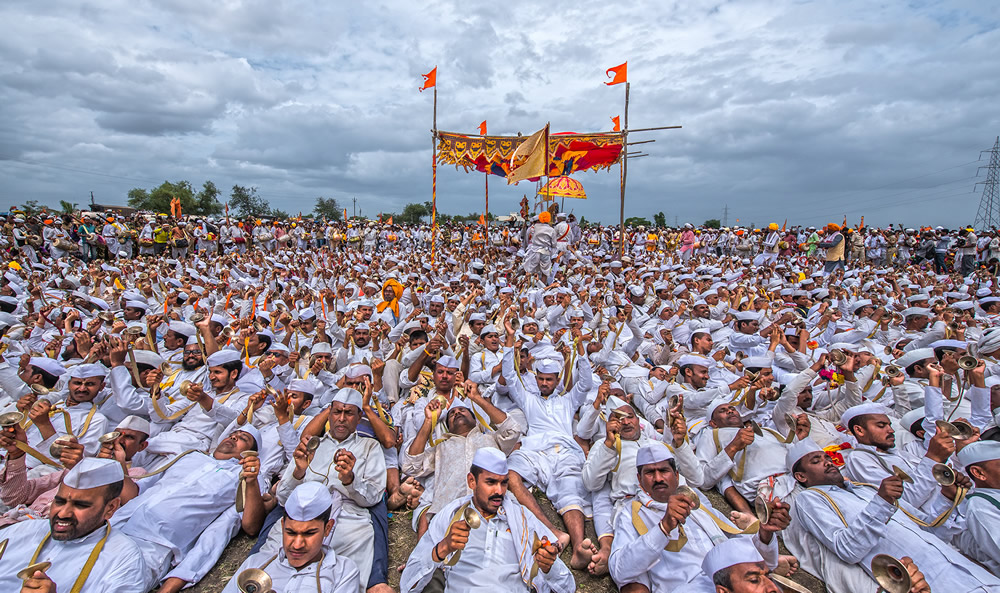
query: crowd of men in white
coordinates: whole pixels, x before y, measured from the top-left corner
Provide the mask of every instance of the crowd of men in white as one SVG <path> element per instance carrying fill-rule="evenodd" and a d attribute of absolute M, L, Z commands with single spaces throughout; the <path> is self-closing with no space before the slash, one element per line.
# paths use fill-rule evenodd
<path fill-rule="evenodd" d="M 1000 288 L 989 274 L 942 275 L 917 267 L 838 266 L 824 273 L 823 258 L 772 258 L 758 266 L 724 256 L 646 250 L 620 258 L 585 243 L 557 246 L 558 232 L 545 216 L 530 228 L 523 245 L 469 252 L 440 248 L 435 255 L 411 250 L 279 250 L 127 261 L 87 268 L 66 259 L 16 257 L 0 279 L 0 446 L 7 451 L 1 473 L 0 591 L 119 592 L 178 591 L 202 580 L 240 529 L 259 540 L 224 591 L 385 591 L 388 583 L 388 513 L 410 511 L 418 540 L 401 573 L 401 591 L 575 591 L 574 569 L 609 575 L 622 591 L 777 592 L 800 569 L 815 574 L 832 593 L 876 592 L 885 554 L 901 561 L 895 576 L 912 591 L 1000 592 L 1000 326 Z M 543 492 L 561 518 L 559 525 L 546 515 L 532 490 Z M 704 493 L 720 492 L 734 511 L 717 511 Z M 794 556 L 779 555 L 778 535 Z"/>

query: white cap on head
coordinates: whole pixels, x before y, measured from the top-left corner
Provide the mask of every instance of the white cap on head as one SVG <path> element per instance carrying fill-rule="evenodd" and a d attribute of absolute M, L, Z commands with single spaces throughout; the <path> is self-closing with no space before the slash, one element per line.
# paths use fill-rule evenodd
<path fill-rule="evenodd" d="M 705 556 L 701 565 L 703 573 L 712 579 L 717 572 L 739 564 L 764 562 L 763 557 L 754 545 L 752 537 L 748 535 L 726 539 L 714 546 Z"/>
<path fill-rule="evenodd" d="M 674 458 L 674 455 L 666 444 L 660 441 L 650 441 L 638 450 L 635 463 L 637 468 L 643 466 L 662 462 Z"/>
<path fill-rule="evenodd" d="M 296 379 L 289 382 L 287 389 L 291 391 L 295 391 L 309 394 L 310 395 L 315 396 L 319 388 L 315 381 L 308 379 Z"/>
<path fill-rule="evenodd" d="M 310 349 L 311 355 L 322 354 L 332 354 L 332 348 L 330 343 L 324 342 L 318 342 L 314 343 Z"/>
<path fill-rule="evenodd" d="M 936 357 L 932 348 L 918 348 L 909 351 L 894 361 L 894 364 L 904 369 L 909 366 L 917 362 L 927 359 Z"/>
<path fill-rule="evenodd" d="M 237 432 L 243 432 L 251 435 L 254 439 L 259 450 L 263 445 L 262 436 L 257 428 L 250 424 L 244 425 L 237 425 L 228 433 L 227 437 Z"/>
<path fill-rule="evenodd" d="M 441 366 L 446 368 L 457 369 L 461 368 L 459 362 L 454 356 L 444 355 L 437 361 L 437 365 Z"/>
<path fill-rule="evenodd" d="M 727 397 L 725 398 L 718 398 L 710 402 L 710 403 L 706 409 L 706 414 L 705 418 L 706 422 L 710 422 L 715 411 L 719 408 L 726 405 L 729 405 L 733 402 Z"/>
<path fill-rule="evenodd" d="M 744 358 L 742 361 L 744 368 L 769 368 L 772 366 L 773 362 L 771 358 L 766 356 L 755 356 Z"/>
<path fill-rule="evenodd" d="M 310 521 L 319 517 L 330 509 L 332 519 L 338 514 L 342 503 L 342 495 L 337 491 L 331 492 L 322 482 L 309 481 L 298 485 L 289 496 L 284 506 L 285 515 L 295 521 Z"/>
<path fill-rule="evenodd" d="M 371 377 L 372 375 L 372 370 L 367 364 L 353 364 L 347 368 L 345 375 L 349 378 L 354 379 L 366 376 Z"/>
<path fill-rule="evenodd" d="M 71 488 L 83 490 L 97 488 L 124 481 L 124 472 L 120 463 L 112 459 L 106 459 L 85 457 L 63 476 L 63 484 Z"/>
<path fill-rule="evenodd" d="M 552 359 L 541 359 L 534 361 L 533 368 L 536 373 L 554 374 L 558 374 L 562 371 L 563 366 L 559 361 Z"/>
<path fill-rule="evenodd" d="M 125 417 L 122 421 L 118 423 L 116 429 L 133 430 L 147 435 L 148 437 L 151 433 L 150 426 L 150 422 L 147 420 L 138 416 L 130 415 Z"/>
<path fill-rule="evenodd" d="M 155 368 L 159 367 L 164 362 L 163 358 L 158 355 L 154 352 L 146 350 L 134 350 L 133 352 L 135 359 L 137 365 L 146 365 Z"/>
<path fill-rule="evenodd" d="M 900 421 L 901 426 L 906 430 L 912 432 L 911 428 L 916 422 L 925 418 L 925 407 L 920 407 L 909 411 L 903 415 Z"/>
<path fill-rule="evenodd" d="M 802 458 L 811 453 L 823 450 L 810 438 L 808 437 L 805 439 L 793 442 L 788 448 L 786 452 L 786 468 L 790 473 L 794 465 Z"/>
<path fill-rule="evenodd" d="M 972 443 L 961 449 L 957 454 L 957 458 L 962 467 L 965 468 L 972 464 L 1000 459 L 1000 442 L 980 440 Z"/>
<path fill-rule="evenodd" d="M 67 372 L 66 368 L 56 360 L 48 357 L 31 357 L 29 361 L 29 365 L 40 369 L 53 376 L 61 376 Z"/>
<path fill-rule="evenodd" d="M 678 367 L 682 367 L 692 365 L 702 366 L 707 368 L 711 366 L 710 360 L 706 357 L 694 354 L 685 354 L 680 357 L 676 363 Z"/>
<path fill-rule="evenodd" d="M 490 333 L 495 333 L 499 334 L 500 333 L 498 329 L 495 325 L 489 324 L 481 328 L 479 336 L 483 336 Z"/>
<path fill-rule="evenodd" d="M 193 336 L 198 332 L 194 325 L 179 321 L 171 321 L 168 326 L 170 331 L 173 331 L 186 337 Z"/>
<path fill-rule="evenodd" d="M 870 414 L 881 414 L 888 415 L 888 410 L 884 405 L 869 402 L 850 407 L 844 411 L 841 417 L 841 424 L 850 434 L 849 424 L 852 419 L 858 416 Z"/>
<path fill-rule="evenodd" d="M 240 360 L 240 351 L 228 349 L 224 349 L 216 352 L 209 356 L 206 362 L 208 367 L 214 367 L 238 361 Z"/>
<path fill-rule="evenodd" d="M 99 377 L 103 378 L 107 376 L 108 369 L 100 364 L 95 363 L 91 364 L 81 364 L 71 367 L 68 372 L 70 378 L 84 379 L 87 378 Z"/>
<path fill-rule="evenodd" d="M 355 389 L 351 388 L 342 388 L 337 391 L 333 398 L 332 402 L 338 402 L 347 405 L 354 405 L 360 410 L 362 407 L 363 401 L 363 397 L 361 393 Z"/>
<path fill-rule="evenodd" d="M 472 466 L 477 467 L 489 472 L 500 475 L 506 475 L 508 471 L 507 457 L 502 451 L 494 447 L 482 447 L 476 450 L 472 462 Z"/>

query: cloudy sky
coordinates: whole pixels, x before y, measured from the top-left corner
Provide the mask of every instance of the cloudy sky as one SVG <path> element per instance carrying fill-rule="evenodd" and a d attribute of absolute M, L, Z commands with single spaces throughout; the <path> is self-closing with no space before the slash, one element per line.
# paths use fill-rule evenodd
<path fill-rule="evenodd" d="M 785 0 L 681 1 L 472 2 L 379 0 L 359 3 L 255 0 L 103 0 L 99 2 L 6 0 L 0 4 L 0 208 L 33 199 L 56 206 L 62 200 L 85 204 L 92 190 L 100 203 L 124 204 L 128 189 L 178 180 L 256 186 L 271 205 L 293 213 L 312 210 L 316 196 L 332 197 L 368 215 L 431 199 L 431 93 L 417 93 L 422 74 L 438 65 L 439 129 L 473 133 L 484 118 L 491 134 L 532 132 L 550 121 L 554 131 L 606 131 L 623 108 L 624 86 L 604 86 L 606 68 L 629 60 L 631 127 L 682 125 L 684 129 L 644 134 L 650 156 L 630 163 L 626 216 L 648 216 L 663 210 L 671 223 L 721 218 L 727 204 L 730 224 L 779 222 L 817 224 L 865 215 L 867 224 L 972 223 L 977 212 L 980 150 L 991 148 L 1000 129 L 999 3 L 979 0 L 810 2 Z M 481 212 L 484 176 L 442 167 L 438 176 L 438 205 L 443 213 Z M 579 174 L 590 198 L 566 205 L 591 220 L 618 221 L 618 167 L 608 172 Z M 491 179 L 491 211 L 509 212 L 533 184 L 508 187 L 496 176 Z"/>

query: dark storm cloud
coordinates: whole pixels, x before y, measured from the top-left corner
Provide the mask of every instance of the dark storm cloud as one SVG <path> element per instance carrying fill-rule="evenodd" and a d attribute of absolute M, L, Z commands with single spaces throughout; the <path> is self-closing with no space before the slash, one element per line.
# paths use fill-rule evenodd
<path fill-rule="evenodd" d="M 964 1 L 918 5 L 781 1 L 612 3 L 584 0 L 560 8 L 529 2 L 479 6 L 454 0 L 415 3 L 393 0 L 350 6 L 313 2 L 163 0 L 159 2 L 12 2 L 0 6 L 7 33 L 0 40 L 0 170 L 4 176 L 0 207 L 35 198 L 51 204 L 96 192 L 103 202 L 122 203 L 129 188 L 180 179 L 255 186 L 275 205 L 287 211 L 310 211 L 316 195 L 332 196 L 371 214 L 430 199 L 431 92 L 415 93 L 422 74 L 438 65 L 439 129 L 472 132 L 486 118 L 491 134 L 533 132 L 550 121 L 555 131 L 609 130 L 610 117 L 623 114 L 623 86 L 605 87 L 604 69 L 628 60 L 631 90 L 630 126 L 683 125 L 683 129 L 632 137 L 658 141 L 642 147 L 652 156 L 630 163 L 626 215 L 650 216 L 660 210 L 681 222 L 719 218 L 728 204 L 730 222 L 799 221 L 812 224 L 866 215 L 866 223 L 957 224 L 972 220 L 979 197 L 971 194 L 979 150 L 990 146 L 1000 127 L 994 99 L 1000 94 L 1000 61 L 990 59 L 999 40 L 997 3 Z M 484 178 L 443 166 L 438 169 L 439 204 L 444 212 L 480 211 Z M 566 205 L 587 218 L 613 222 L 618 209 L 619 173 L 579 174 L 590 199 Z M 490 181 L 491 210 L 508 212 L 534 185 Z"/>

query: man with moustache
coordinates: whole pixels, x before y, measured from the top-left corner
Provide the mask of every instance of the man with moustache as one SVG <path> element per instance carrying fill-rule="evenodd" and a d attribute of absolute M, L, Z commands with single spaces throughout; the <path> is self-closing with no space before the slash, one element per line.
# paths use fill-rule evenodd
<path fill-rule="evenodd" d="M 25 521 L 6 528 L 2 534 L 11 544 L 0 559 L 0 590 L 7 592 L 55 593 L 59 591 L 76 591 L 80 593 L 145 593 L 148 588 L 135 576 L 146 572 L 143 558 L 131 539 L 107 522 L 120 507 L 124 475 L 120 464 L 112 460 L 88 458 L 81 461 L 65 475 L 50 508 L 48 521 L 41 520 Z M 36 562 L 50 562 L 52 566 L 33 571 L 25 582 L 16 576 L 19 571 Z"/>
<path fill-rule="evenodd" d="M 422 591 L 439 570 L 443 572 L 444 592 L 507 592 L 568 593 L 575 590 L 575 581 L 570 571 L 558 557 L 559 551 L 554 534 L 512 496 L 507 494 L 508 474 L 507 460 L 504 452 L 492 447 L 484 447 L 476 450 L 467 479 L 472 494 L 449 503 L 433 519 L 427 531 L 411 553 L 401 577 L 400 590 L 405 593 Z M 479 527 L 473 528 L 465 518 L 467 512 L 479 520 Z"/>
<path fill-rule="evenodd" d="M 238 593 L 237 582 L 240 574 L 247 569 L 261 569 L 271 578 L 273 591 L 281 593 L 356 593 L 361 585 L 357 566 L 351 559 L 336 554 L 328 542 L 338 519 L 343 499 L 339 493 L 330 491 L 318 482 L 307 482 L 296 487 L 286 502 L 280 525 L 283 547 L 276 553 L 259 552 L 248 557 L 236 572 L 222 593 Z"/>
<path fill-rule="evenodd" d="M 166 470 L 137 480 L 125 477 L 123 497 L 126 502 L 111 521 L 115 527 L 132 538 L 144 557 L 147 570 L 132 577 L 144 581 L 147 591 L 160 584 L 160 593 L 175 593 L 191 583 L 197 583 L 212 567 L 239 527 L 252 536 L 258 532 L 266 513 L 261 497 L 258 479 L 261 464 L 258 456 L 242 456 L 245 451 L 259 451 L 262 457 L 260 433 L 253 426 L 242 426 L 222 440 L 211 455 L 193 451 L 177 456 Z M 245 506 L 241 515 L 235 508 L 236 493 L 240 477 L 246 484 Z"/>
<path fill-rule="evenodd" d="M 776 568 L 779 560 L 777 541 L 774 535 L 789 525 L 788 506 L 778 501 L 773 502 L 770 520 L 765 524 L 756 523 L 743 532 L 712 510 L 706 501 L 697 501 L 677 491 L 679 478 L 673 454 L 664 443 L 650 442 L 639 450 L 635 462 L 641 489 L 630 505 L 616 516 L 615 537 L 609 563 L 611 575 L 620 587 L 635 583 L 647 587 L 652 593 L 676 591 L 714 593 L 715 589 L 710 577 L 702 572 L 702 562 L 717 543 L 731 536 L 746 538 L 761 555 L 770 569 Z"/>

